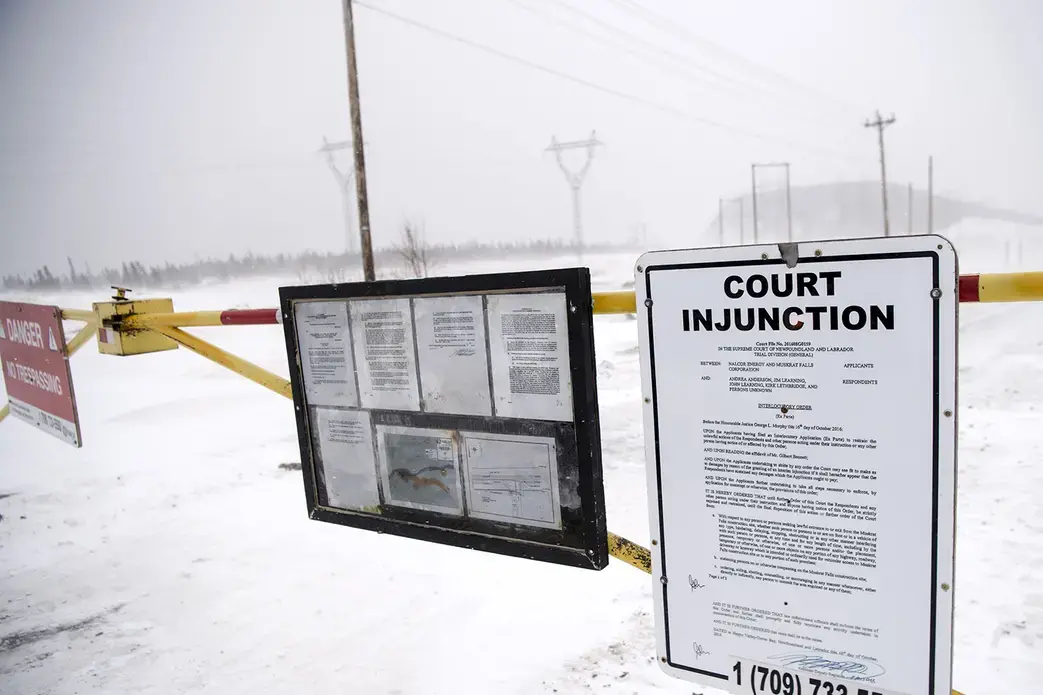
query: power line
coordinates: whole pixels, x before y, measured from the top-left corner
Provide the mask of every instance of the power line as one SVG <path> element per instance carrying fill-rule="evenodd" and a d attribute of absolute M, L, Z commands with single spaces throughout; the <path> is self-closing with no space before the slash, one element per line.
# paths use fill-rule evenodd
<path fill-rule="evenodd" d="M 759 86 L 706 67 L 689 57 L 665 48 L 605 21 L 594 15 L 559 0 L 551 0 L 552 3 L 606 30 L 626 38 L 651 50 L 661 54 L 678 63 L 682 63 L 697 71 L 708 75 L 724 82 L 726 86 L 732 86 L 728 83 L 734 83 L 754 91 L 761 91 Z"/>
<path fill-rule="evenodd" d="M 733 126 L 711 119 L 696 115 L 669 105 L 656 102 L 558 70 L 445 31 L 379 7 L 358 0 L 354 0 L 354 4 L 400 22 L 452 41 L 549 75 L 628 101 L 687 120 L 760 140 L 773 141 L 829 157 L 854 160 L 863 160 L 863 156 L 841 153 L 775 136 L 765 134 Z"/>
<path fill-rule="evenodd" d="M 648 24 L 664 29 L 689 41 L 701 44 L 729 60 L 744 66 L 750 71 L 770 76 L 772 79 L 786 83 L 808 94 L 832 103 L 847 110 L 858 110 L 856 106 L 816 88 L 807 85 L 723 47 L 682 27 L 675 21 L 641 5 L 633 0 L 606 0 L 623 10 L 640 17 Z"/>
<path fill-rule="evenodd" d="M 696 84 L 728 92 L 740 98 L 749 98 L 748 92 L 755 92 L 754 96 L 762 100 L 767 99 L 777 101 L 790 108 L 800 108 L 797 104 L 791 103 L 781 95 L 765 91 L 761 86 L 740 80 L 728 75 L 711 70 L 685 56 L 672 52 L 578 9 L 560 2 L 554 3 L 594 24 L 624 37 L 634 44 L 640 45 L 665 56 L 665 59 L 653 56 L 591 31 L 581 26 L 550 14 L 544 10 L 533 7 L 523 0 L 505 0 L 513 5 L 541 18 L 548 23 L 570 30 L 618 50 L 662 67 Z M 706 73 L 718 81 L 711 81 L 697 77 L 695 71 Z M 804 108 L 807 112 L 819 114 L 817 110 Z"/>

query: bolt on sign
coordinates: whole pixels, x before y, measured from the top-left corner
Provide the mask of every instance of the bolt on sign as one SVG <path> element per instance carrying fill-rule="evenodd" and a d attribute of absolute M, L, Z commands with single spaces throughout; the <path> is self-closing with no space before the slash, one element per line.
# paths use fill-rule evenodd
<path fill-rule="evenodd" d="M 57 307 L 0 301 L 0 360 L 11 414 L 77 447 L 81 446 L 82 441 L 60 311 Z"/>
<path fill-rule="evenodd" d="M 313 519 L 447 544 L 591 569 L 605 568 L 608 557 L 596 387 L 589 270 L 579 269 L 281 288 L 280 294 L 309 515 Z"/>
<path fill-rule="evenodd" d="M 659 665 L 670 675 L 734 693 L 804 695 L 949 695 L 951 670 L 956 457 L 957 256 L 949 241 L 932 235 L 654 252 L 641 256 L 636 271 L 644 413 Z"/>

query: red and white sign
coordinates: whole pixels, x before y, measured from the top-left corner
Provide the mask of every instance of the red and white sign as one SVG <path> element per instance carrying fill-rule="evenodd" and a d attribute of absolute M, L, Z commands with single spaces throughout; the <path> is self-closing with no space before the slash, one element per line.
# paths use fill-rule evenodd
<path fill-rule="evenodd" d="M 81 447 L 81 436 L 60 311 L 57 307 L 0 301 L 0 362 L 12 414 L 77 447 Z"/>

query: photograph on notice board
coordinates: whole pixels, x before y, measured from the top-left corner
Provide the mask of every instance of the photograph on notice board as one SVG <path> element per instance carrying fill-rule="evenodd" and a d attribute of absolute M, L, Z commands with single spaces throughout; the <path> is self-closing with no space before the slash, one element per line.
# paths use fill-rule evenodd
<path fill-rule="evenodd" d="M 385 493 L 384 504 L 389 505 L 459 515 L 463 514 L 463 498 L 457 440 L 451 431 L 378 425 L 376 429 L 381 470 Z"/>
<path fill-rule="evenodd" d="M 318 447 L 318 463 L 322 470 L 329 506 L 338 508 L 359 510 L 376 508 L 380 503 L 377 483 L 372 432 L 369 413 L 362 411 L 313 408 L 312 413 Z"/>

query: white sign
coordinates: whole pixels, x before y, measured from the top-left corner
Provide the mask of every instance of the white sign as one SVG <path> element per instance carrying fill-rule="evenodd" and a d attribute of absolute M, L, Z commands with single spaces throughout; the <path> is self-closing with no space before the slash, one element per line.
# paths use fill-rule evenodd
<path fill-rule="evenodd" d="M 786 264 L 777 245 L 647 253 L 638 262 L 636 280 L 642 372 L 659 662 L 668 674 L 736 693 L 803 693 L 807 695 L 946 695 L 950 693 L 955 472 L 956 318 L 958 283 L 955 249 L 939 236 L 799 243 L 799 255 Z"/>
<path fill-rule="evenodd" d="M 573 415 L 565 293 L 527 293 L 517 294 L 489 295 L 487 299 L 490 338 L 489 342 L 493 379 L 496 416 L 563 421 L 572 421 Z"/>

